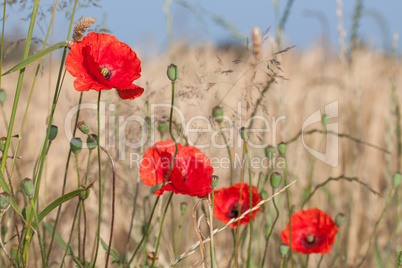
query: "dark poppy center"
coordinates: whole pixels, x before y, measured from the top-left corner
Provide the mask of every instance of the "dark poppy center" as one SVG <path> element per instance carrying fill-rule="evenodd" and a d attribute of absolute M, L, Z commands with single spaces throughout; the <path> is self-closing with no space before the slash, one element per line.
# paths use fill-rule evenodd
<path fill-rule="evenodd" d="M 102 75 L 106 81 L 109 81 L 112 76 L 112 72 L 105 66 L 103 67 L 99 67 L 99 70 Z"/>
<path fill-rule="evenodd" d="M 311 234 L 308 234 L 306 238 L 307 243 L 309 244 L 313 244 L 315 241 L 315 236 Z"/>
<path fill-rule="evenodd" d="M 229 212 L 226 216 L 229 218 L 236 218 L 240 215 L 239 212 L 242 213 L 245 211 L 245 210 L 241 204 L 237 203 L 233 205 L 232 205 Z"/>

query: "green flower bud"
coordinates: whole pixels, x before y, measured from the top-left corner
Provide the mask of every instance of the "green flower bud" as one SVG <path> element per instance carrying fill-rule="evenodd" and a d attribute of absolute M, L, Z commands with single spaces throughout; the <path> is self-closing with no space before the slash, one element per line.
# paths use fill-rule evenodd
<path fill-rule="evenodd" d="M 398 187 L 401 184 L 402 180 L 402 174 L 400 173 L 395 173 L 393 176 L 393 185 L 394 187 Z"/>
<path fill-rule="evenodd" d="M 0 89 L 0 103 L 3 104 L 5 102 L 6 98 L 6 91 L 4 89 Z"/>
<path fill-rule="evenodd" d="M 58 133 L 58 127 L 54 125 L 51 125 L 50 129 L 49 138 L 48 136 L 49 141 L 53 141 L 56 137 Z"/>
<path fill-rule="evenodd" d="M 277 172 L 273 172 L 270 176 L 270 180 L 271 186 L 274 190 L 275 189 L 279 187 L 282 181 L 282 176 L 281 174 Z"/>
<path fill-rule="evenodd" d="M 3 192 L 1 193 L 0 194 L 0 212 L 2 212 L 3 213 L 7 211 L 10 206 L 10 196 L 7 192 Z"/>
<path fill-rule="evenodd" d="M 145 116 L 145 121 L 149 130 L 151 127 L 151 119 L 148 115 L 146 118 Z"/>
<path fill-rule="evenodd" d="M 224 115 L 223 110 L 221 107 L 217 106 L 215 106 L 212 111 L 213 116 L 215 121 L 219 123 L 221 123 L 223 120 Z"/>
<path fill-rule="evenodd" d="M 89 196 L 90 192 L 89 188 L 88 190 L 81 192 L 79 195 L 80 200 L 86 200 Z M 84 189 L 87 187 L 85 186 L 81 186 L 82 189 Z"/>
<path fill-rule="evenodd" d="M 187 203 L 186 202 L 182 202 L 180 205 L 180 209 L 182 214 L 184 214 L 187 208 Z"/>
<path fill-rule="evenodd" d="M 165 121 L 159 121 L 158 124 L 158 130 L 161 136 L 163 136 L 163 134 L 167 132 L 167 122 Z"/>
<path fill-rule="evenodd" d="M 3 152 L 4 152 L 4 150 L 7 138 L 6 137 L 2 137 L 1 139 L 0 137 L 0 151 Z"/>
<path fill-rule="evenodd" d="M 79 154 L 81 152 L 82 146 L 82 142 L 80 138 L 72 138 L 70 142 L 70 147 L 71 151 L 75 154 Z"/>
<path fill-rule="evenodd" d="M 243 140 L 246 140 L 247 136 L 247 129 L 244 127 L 243 126 L 240 130 L 240 135 Z"/>
<path fill-rule="evenodd" d="M 269 160 L 275 157 L 276 153 L 276 151 L 275 147 L 271 146 L 268 146 L 264 148 L 265 155 Z"/>
<path fill-rule="evenodd" d="M 34 185 L 32 180 L 28 178 L 24 178 L 26 179 L 22 180 L 21 184 L 23 191 L 27 197 L 32 198 L 34 194 Z"/>
<path fill-rule="evenodd" d="M 85 121 L 79 121 L 77 124 L 77 126 L 82 133 L 87 135 L 88 133 L 89 135 L 89 128 Z"/>
<path fill-rule="evenodd" d="M 177 133 L 180 135 L 182 133 L 183 127 L 181 123 L 177 124 L 175 124 Z"/>
<path fill-rule="evenodd" d="M 323 125 L 326 127 L 328 124 L 330 119 L 327 115 L 323 115 L 321 120 Z"/>
<path fill-rule="evenodd" d="M 173 64 L 170 64 L 167 68 L 167 75 L 168 77 L 171 81 L 173 83 L 177 80 L 178 76 L 178 70 L 177 66 L 172 63 Z"/>
<path fill-rule="evenodd" d="M 218 183 L 219 179 L 220 178 L 216 175 L 212 175 L 211 179 L 212 177 L 212 189 L 215 189 Z"/>
<path fill-rule="evenodd" d="M 263 190 L 262 190 L 260 194 L 261 199 L 264 200 L 268 199 L 269 197 L 269 195 L 267 191 Z"/>
<path fill-rule="evenodd" d="M 97 148 L 97 144 L 98 138 L 97 140 L 97 135 L 93 134 L 91 134 L 91 136 L 88 135 L 86 143 L 87 143 L 87 146 L 89 150 L 93 150 L 93 149 Z M 92 139 L 91 137 L 92 135 Z"/>
<path fill-rule="evenodd" d="M 286 143 L 282 142 L 278 144 L 278 150 L 281 155 L 285 155 L 287 150 L 287 146 Z"/>
<path fill-rule="evenodd" d="M 289 246 L 283 243 L 281 243 L 279 249 L 280 254 L 282 258 L 286 257 L 289 252 Z"/>
<path fill-rule="evenodd" d="M 342 213 L 338 213 L 335 218 L 335 223 L 338 227 L 342 226 L 345 222 L 346 220 L 346 216 Z"/>

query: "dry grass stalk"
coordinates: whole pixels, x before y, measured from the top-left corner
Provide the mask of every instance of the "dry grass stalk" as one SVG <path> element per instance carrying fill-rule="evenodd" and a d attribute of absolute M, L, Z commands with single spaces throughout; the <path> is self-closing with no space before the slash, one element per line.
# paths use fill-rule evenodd
<path fill-rule="evenodd" d="M 86 30 L 96 22 L 96 19 L 91 17 L 87 17 L 78 21 L 75 25 L 73 29 L 73 35 L 72 39 L 69 43 L 69 48 L 72 44 L 72 43 L 81 41 L 83 39 L 84 35 L 86 32 Z"/>

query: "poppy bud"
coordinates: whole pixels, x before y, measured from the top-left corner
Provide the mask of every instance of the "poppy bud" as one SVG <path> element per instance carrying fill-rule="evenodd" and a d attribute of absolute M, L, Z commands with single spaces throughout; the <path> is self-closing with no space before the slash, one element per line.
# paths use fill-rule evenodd
<path fill-rule="evenodd" d="M 151 127 L 151 118 L 148 116 L 145 117 L 145 122 L 147 125 L 148 129 L 152 128 Z"/>
<path fill-rule="evenodd" d="M 87 135 L 88 133 L 89 135 L 89 128 L 85 121 L 79 121 L 77 124 L 77 126 L 82 133 Z"/>
<path fill-rule="evenodd" d="M 264 148 L 265 155 L 269 160 L 275 157 L 276 153 L 276 151 L 275 147 L 271 146 L 268 146 Z"/>
<path fill-rule="evenodd" d="M 265 200 L 269 198 L 269 195 L 267 191 L 263 190 L 262 190 L 260 194 L 261 199 Z"/>
<path fill-rule="evenodd" d="M 212 175 L 211 179 L 212 177 L 212 189 L 215 189 L 218 183 L 219 177 L 216 175 Z"/>
<path fill-rule="evenodd" d="M 34 185 L 32 180 L 28 178 L 24 178 L 26 179 L 22 180 L 21 184 L 23 191 L 27 197 L 32 198 L 34 193 Z"/>
<path fill-rule="evenodd" d="M 165 134 L 167 130 L 167 123 L 164 121 L 159 121 L 158 124 L 158 130 L 161 136 L 163 136 L 164 132 Z"/>
<path fill-rule="evenodd" d="M 213 116 L 215 121 L 219 123 L 221 123 L 223 120 L 223 116 L 224 116 L 222 108 L 218 106 L 215 106 L 212 111 Z"/>
<path fill-rule="evenodd" d="M 245 140 L 247 136 L 247 129 L 244 127 L 243 126 L 240 130 L 240 135 L 243 140 Z"/>
<path fill-rule="evenodd" d="M 335 223 L 338 227 L 342 226 L 345 222 L 346 220 L 346 216 L 342 213 L 338 213 L 335 218 Z"/>
<path fill-rule="evenodd" d="M 402 180 L 402 174 L 400 173 L 395 173 L 393 176 L 393 185 L 394 187 L 398 187 L 401 184 Z"/>
<path fill-rule="evenodd" d="M 330 119 L 327 115 L 323 115 L 321 120 L 323 125 L 326 127 L 328 124 Z"/>
<path fill-rule="evenodd" d="M 73 153 L 77 155 L 78 154 L 79 154 L 82 148 L 82 142 L 80 138 L 72 138 L 70 142 L 70 148 Z"/>
<path fill-rule="evenodd" d="M 282 181 L 282 175 L 280 173 L 276 172 L 275 172 L 270 175 L 270 179 L 271 187 L 274 189 L 278 188 Z"/>
<path fill-rule="evenodd" d="M 287 150 L 287 146 L 286 143 L 282 142 L 278 144 L 278 150 L 281 155 L 285 155 Z"/>
<path fill-rule="evenodd" d="M 90 192 L 89 188 L 88 190 L 81 192 L 79 195 L 80 200 L 86 200 L 88 197 Z M 87 188 L 85 186 L 81 186 L 82 190 L 83 189 Z"/>
<path fill-rule="evenodd" d="M 6 212 L 10 206 L 10 196 L 7 192 L 3 192 L 1 193 L 0 194 L 0 213 Z"/>
<path fill-rule="evenodd" d="M 58 127 L 54 125 L 51 125 L 48 139 L 50 140 L 48 141 L 53 141 L 56 137 L 58 133 Z"/>
<path fill-rule="evenodd" d="M 0 103 L 3 104 L 5 102 L 6 98 L 6 91 L 4 89 L 0 89 Z"/>
<path fill-rule="evenodd" d="M 4 152 L 5 145 L 6 143 L 6 139 L 7 141 L 6 137 L 2 137 L 1 139 L 0 137 L 0 151 L 3 152 Z"/>
<path fill-rule="evenodd" d="M 187 208 L 187 203 L 186 202 L 182 202 L 180 205 L 180 209 L 182 214 L 184 214 Z"/>
<path fill-rule="evenodd" d="M 287 244 L 281 243 L 279 249 L 280 254 L 282 258 L 286 257 L 289 251 L 289 246 Z"/>
<path fill-rule="evenodd" d="M 177 66 L 172 63 L 173 64 L 170 64 L 167 68 L 167 75 L 168 77 L 171 81 L 173 83 L 177 80 L 178 76 L 178 70 Z"/>
<path fill-rule="evenodd" d="M 98 138 L 97 140 L 97 135 L 93 134 L 91 134 L 91 136 L 88 135 L 86 143 L 87 143 L 87 147 L 89 150 L 93 150 L 93 149 L 97 148 L 97 144 Z M 92 139 L 91 137 L 92 135 Z"/>

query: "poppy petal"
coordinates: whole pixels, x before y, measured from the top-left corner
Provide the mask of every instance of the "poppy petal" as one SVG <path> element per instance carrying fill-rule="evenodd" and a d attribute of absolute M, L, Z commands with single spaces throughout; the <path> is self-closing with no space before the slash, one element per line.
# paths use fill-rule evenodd
<path fill-rule="evenodd" d="M 119 95 L 121 99 L 127 99 L 131 100 L 139 97 L 143 94 L 144 90 L 144 89 L 140 87 L 133 84 L 129 87 L 131 88 L 123 89 L 117 89 L 118 95 Z"/>

